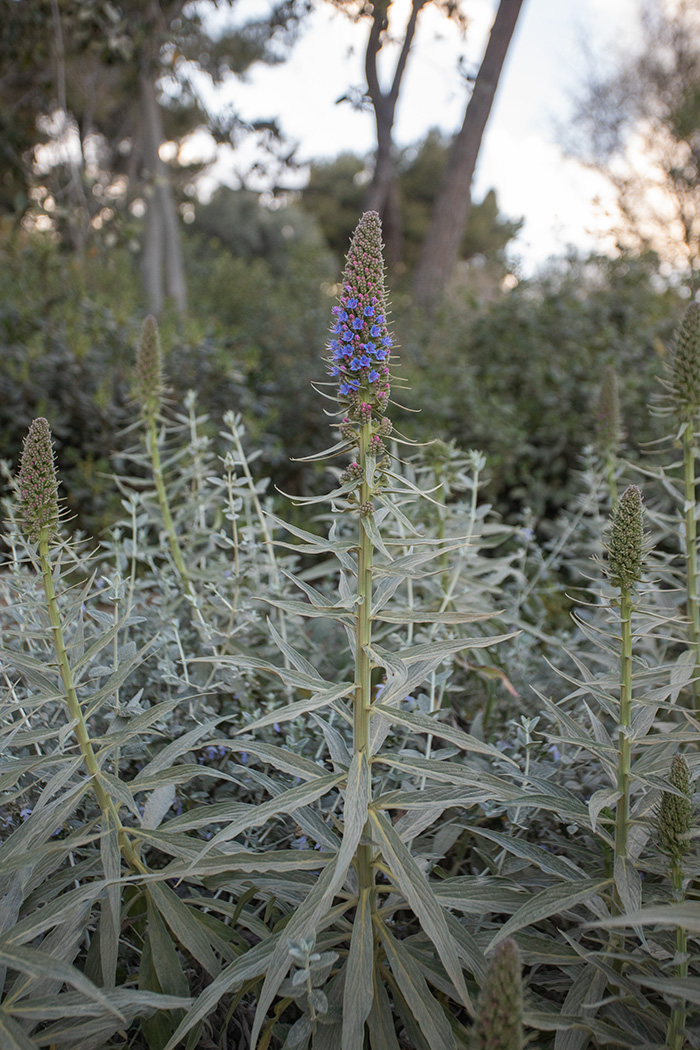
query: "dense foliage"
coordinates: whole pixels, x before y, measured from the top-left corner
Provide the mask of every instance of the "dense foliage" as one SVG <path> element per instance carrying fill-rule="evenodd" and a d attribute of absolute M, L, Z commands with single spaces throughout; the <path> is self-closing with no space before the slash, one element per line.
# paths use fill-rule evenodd
<path fill-rule="evenodd" d="M 656 290 L 651 260 L 579 262 L 478 308 L 464 289 L 431 324 L 398 315 L 388 332 L 376 222 L 364 218 L 341 283 L 313 231 L 289 213 L 283 251 L 272 262 L 196 234 L 189 245 L 199 308 L 189 324 L 133 320 L 137 296 L 127 257 L 116 252 L 77 276 L 50 244 L 20 237 L 3 249 L 18 265 L 2 268 L 10 439 L 31 422 L 7 480 L 5 553 L 0 578 L 2 904 L 0 1032 L 7 1047 L 242 1047 L 431 1050 L 499 1044 L 521 1050 L 526 1035 L 548 1050 L 611 1046 L 685 1049 L 700 1040 L 696 821 L 698 617 L 696 538 L 696 307 L 690 309 L 678 343 L 662 343 L 678 304 L 669 290 Z M 282 453 L 311 455 L 290 504 L 265 476 Z M 560 511 L 539 537 L 530 518 L 509 524 L 487 498 L 491 488 L 514 517 L 525 504 Z M 655 459 L 623 460 L 619 417 L 632 444 L 651 434 L 665 435 Z M 73 510 L 103 526 L 99 544 L 71 534 Z M 393 344 L 398 335 L 413 389 L 403 390 Z M 564 583 L 585 599 L 571 622 Z M 70 365 L 72 381 L 44 390 L 41 376 L 59 377 Z M 449 434 L 492 447 L 463 453 Z M 425 410 L 408 418 L 394 402 L 407 399 Z M 45 269 L 40 287 L 28 278 L 38 258 Z M 649 424 L 644 403 L 654 392 L 657 416 Z"/>

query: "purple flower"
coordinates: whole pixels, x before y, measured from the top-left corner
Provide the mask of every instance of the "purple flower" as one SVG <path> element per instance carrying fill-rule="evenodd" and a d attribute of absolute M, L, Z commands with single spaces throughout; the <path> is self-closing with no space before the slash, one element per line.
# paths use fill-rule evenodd
<path fill-rule="evenodd" d="M 383 417 L 389 396 L 389 369 L 374 367 L 377 362 L 388 362 L 391 339 L 387 330 L 380 216 L 375 212 L 367 212 L 362 216 L 353 236 L 347 258 L 342 284 L 343 291 L 332 314 L 337 318 L 330 331 L 340 335 L 340 344 L 349 344 L 346 348 L 349 367 L 353 374 L 352 380 L 333 364 L 339 360 L 335 339 L 329 345 L 329 371 L 332 376 L 339 378 L 338 397 L 350 403 L 347 409 L 351 421 L 359 421 L 360 404 L 367 404 L 369 412 Z"/>

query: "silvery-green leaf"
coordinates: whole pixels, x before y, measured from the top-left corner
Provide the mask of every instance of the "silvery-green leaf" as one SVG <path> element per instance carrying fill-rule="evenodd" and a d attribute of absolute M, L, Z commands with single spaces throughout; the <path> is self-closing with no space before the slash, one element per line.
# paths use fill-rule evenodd
<path fill-rule="evenodd" d="M 352 694 L 354 687 L 352 683 L 342 683 L 333 687 L 314 693 L 309 697 L 272 711 L 237 731 L 237 735 L 246 732 L 250 732 L 270 724 L 286 722 L 295 719 L 300 716 L 327 706 L 341 698 Z"/>
<path fill-rule="evenodd" d="M 517 912 L 506 922 L 492 939 L 486 951 L 488 951 L 501 941 L 523 927 L 534 924 L 547 917 L 560 914 L 598 895 L 611 885 L 612 879 L 588 880 L 570 881 L 562 885 L 548 887 L 546 890 L 534 895 L 519 908 Z"/>
<path fill-rule="evenodd" d="M 343 1008 L 342 1050 L 363 1050 L 364 1044 L 365 1023 L 373 1006 L 374 972 L 374 948 L 369 889 L 362 891 L 359 898 L 354 919 L 345 977 Z"/>
<path fill-rule="evenodd" d="M 454 1036 L 441 1006 L 431 992 L 428 985 L 415 962 L 400 942 L 395 940 L 383 923 L 380 927 L 381 937 L 393 975 L 408 1007 L 416 1020 L 431 1050 L 455 1050 Z"/>
<path fill-rule="evenodd" d="M 403 725 L 419 733 L 427 733 L 455 744 L 463 750 L 491 756 L 514 765 L 516 764 L 496 748 L 449 725 L 415 712 L 400 711 L 380 703 L 375 702 L 372 706 L 372 713 L 378 712 L 388 718 L 391 722 Z"/>
<path fill-rule="evenodd" d="M 395 883 L 418 919 L 424 931 L 433 943 L 461 1001 L 473 1016 L 473 1008 L 458 959 L 455 944 L 449 931 L 442 906 L 433 892 L 429 882 L 396 832 L 384 815 L 370 808 L 369 814 L 372 828 Z"/>
<path fill-rule="evenodd" d="M 359 752 L 354 755 L 348 774 L 348 780 L 345 796 L 343 839 L 338 854 L 324 870 L 304 903 L 298 908 L 285 928 L 285 937 L 277 945 L 268 969 L 258 1002 L 251 1041 L 252 1047 L 256 1046 L 265 1015 L 277 991 L 289 968 L 290 958 L 287 946 L 290 941 L 298 941 L 306 937 L 315 937 L 317 924 L 331 903 L 334 895 L 342 885 L 359 844 L 366 821 L 370 794 L 370 771 L 365 752 Z"/>

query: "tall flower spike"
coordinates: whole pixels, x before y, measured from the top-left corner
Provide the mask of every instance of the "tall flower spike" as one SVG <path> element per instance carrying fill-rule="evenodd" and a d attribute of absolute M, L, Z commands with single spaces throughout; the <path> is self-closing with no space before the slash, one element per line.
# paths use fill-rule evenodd
<path fill-rule="evenodd" d="M 342 407 L 348 411 L 351 419 L 359 419 L 361 411 L 383 416 L 389 397 L 389 362 L 392 340 L 387 330 L 383 251 L 380 220 L 377 212 L 365 212 L 361 218 L 354 233 L 348 253 L 338 305 L 333 310 L 335 321 L 331 329 L 332 337 L 328 346 L 329 374 L 338 379 L 338 398 Z"/>
<path fill-rule="evenodd" d="M 33 421 L 24 440 L 19 473 L 20 510 L 23 529 L 30 540 L 36 543 L 40 538 L 42 530 L 46 530 L 47 539 L 55 537 L 59 518 L 58 495 L 58 483 L 55 466 L 52 437 L 49 425 L 45 418 L 41 417 Z"/>
<path fill-rule="evenodd" d="M 643 501 L 640 489 L 633 485 L 626 489 L 611 517 L 611 526 L 608 550 L 609 555 L 607 572 L 613 586 L 627 592 L 641 579 L 643 563 Z"/>
<path fill-rule="evenodd" d="M 145 411 L 155 415 L 160 407 L 163 389 L 162 362 L 162 356 L 160 338 L 157 323 L 154 317 L 150 315 L 145 318 L 142 328 L 136 359 L 136 394 Z"/>
<path fill-rule="evenodd" d="M 672 760 L 669 780 L 671 785 L 682 794 L 678 795 L 668 792 L 662 793 L 656 816 L 656 820 L 660 848 L 677 864 L 690 847 L 689 834 L 691 827 L 693 809 L 691 799 L 690 771 L 686 761 L 681 755 L 675 755 Z"/>
<path fill-rule="evenodd" d="M 523 1050 L 523 999 L 520 958 L 517 945 L 513 939 L 507 939 L 497 944 L 479 999 L 477 1019 L 474 1031 L 474 1050 Z"/>
<path fill-rule="evenodd" d="M 694 302 L 687 309 L 679 330 L 671 360 L 671 389 L 681 417 L 687 420 L 692 418 L 700 406 L 700 303 Z"/>
<path fill-rule="evenodd" d="M 605 368 L 600 390 L 596 418 L 596 441 L 598 449 L 602 452 L 614 452 L 618 449 L 623 437 L 619 399 L 617 377 L 615 370 L 611 364 Z"/>

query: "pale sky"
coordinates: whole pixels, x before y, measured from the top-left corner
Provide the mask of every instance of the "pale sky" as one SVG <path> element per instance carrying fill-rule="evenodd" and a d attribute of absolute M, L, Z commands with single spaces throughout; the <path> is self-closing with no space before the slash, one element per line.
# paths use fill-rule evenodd
<path fill-rule="evenodd" d="M 513 249 L 525 273 L 572 244 L 582 248 L 604 247 L 602 209 L 612 206 L 613 198 L 605 180 L 564 156 L 556 142 L 556 121 L 565 122 L 584 63 L 584 42 L 595 51 L 633 39 L 641 0 L 525 0 L 481 149 L 473 190 L 476 201 L 492 186 L 496 189 L 501 210 L 507 217 L 525 217 L 525 226 Z M 276 67 L 256 66 L 244 83 L 234 78 L 221 95 L 248 120 L 275 115 L 290 138 L 298 142 L 300 158 L 333 157 L 345 149 L 364 154 L 374 147 L 372 112 L 355 112 L 348 103 L 335 104 L 351 85 L 364 86 L 363 63 L 368 23 L 355 24 L 322 3 L 307 24 L 288 61 Z M 464 41 L 453 26 L 429 5 L 423 12 L 404 78 L 395 128 L 396 143 L 403 147 L 419 140 L 433 126 L 451 134 L 460 127 L 466 102 L 465 86 L 456 66 L 461 54 L 474 70 L 480 60 L 496 6 L 495 0 L 463 0 L 473 23 Z M 244 168 L 250 156 L 248 146 L 239 152 L 217 163 L 216 178 L 236 186 L 235 170 Z M 242 16 L 259 13 L 264 0 L 241 0 L 236 11 Z M 405 20 L 409 0 L 395 0 L 394 9 Z"/>

